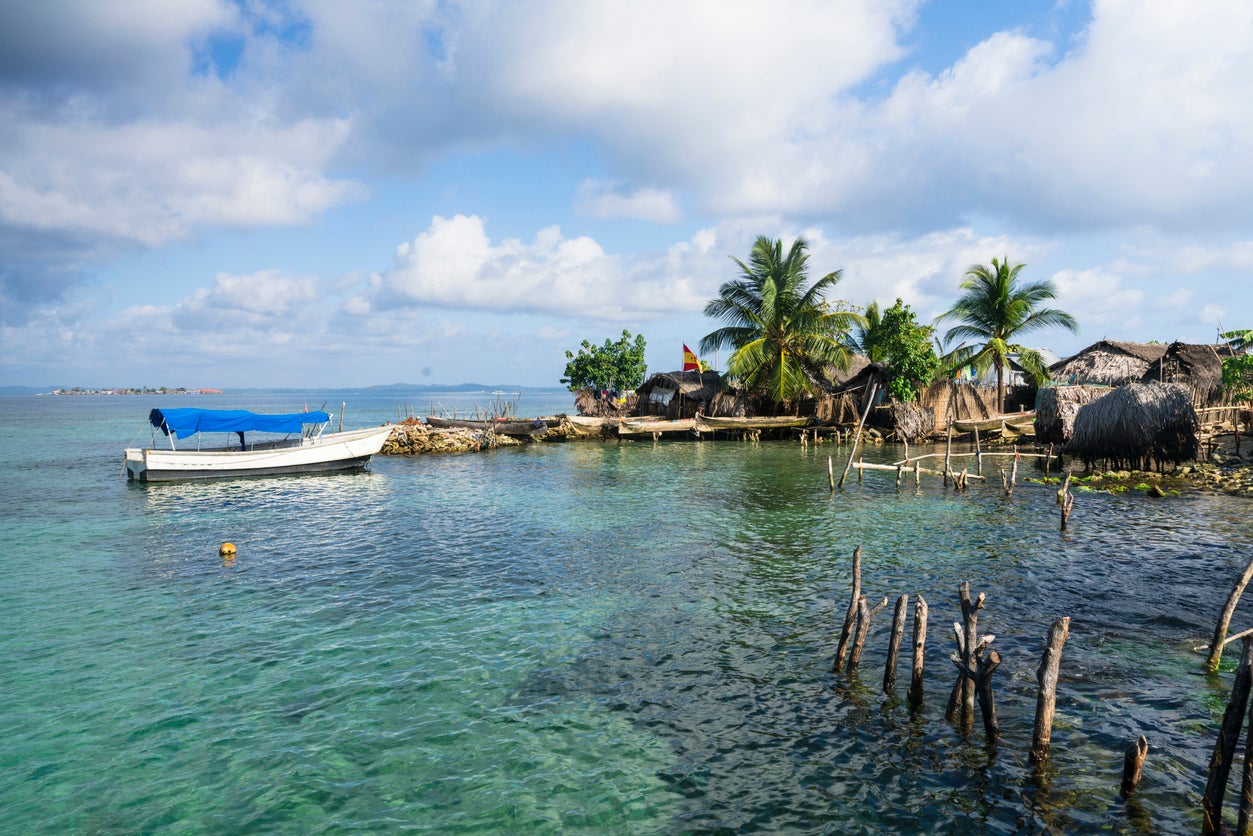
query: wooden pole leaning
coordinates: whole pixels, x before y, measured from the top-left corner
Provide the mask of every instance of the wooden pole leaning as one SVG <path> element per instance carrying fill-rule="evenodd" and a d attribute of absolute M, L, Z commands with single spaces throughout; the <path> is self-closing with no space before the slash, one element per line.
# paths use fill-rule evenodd
<path fill-rule="evenodd" d="M 849 656 L 848 666 L 846 672 L 850 675 L 855 674 L 859 666 L 872 618 L 887 606 L 888 600 L 886 596 L 875 606 L 869 608 L 866 596 L 862 595 L 859 600 L 857 625 Z"/>
<path fill-rule="evenodd" d="M 1248 702 L 1250 687 L 1253 682 L 1253 639 L 1244 639 L 1241 659 L 1232 687 L 1231 696 L 1224 713 L 1219 735 L 1211 759 L 1202 806 L 1202 832 L 1208 834 L 1221 832 L 1221 810 L 1234 754 Z"/>
<path fill-rule="evenodd" d="M 848 462 L 837 485 L 842 488 L 845 480 L 852 465 L 858 444 L 860 441 L 863 428 L 869 412 L 873 404 L 875 395 L 877 391 L 877 384 L 872 384 L 870 387 L 866 405 L 857 427 L 857 431 L 851 448 Z"/>
<path fill-rule="evenodd" d="M 1205 672 L 1210 673 L 1217 671 L 1230 622 L 1239 601 L 1246 587 L 1253 578 L 1253 561 L 1252 559 L 1230 593 L 1216 625 L 1205 666 Z"/>

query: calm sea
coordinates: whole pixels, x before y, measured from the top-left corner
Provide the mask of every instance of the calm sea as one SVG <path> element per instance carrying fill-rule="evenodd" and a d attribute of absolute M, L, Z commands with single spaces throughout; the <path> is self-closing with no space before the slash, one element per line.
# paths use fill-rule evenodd
<path fill-rule="evenodd" d="M 552 443 L 465 456 L 380 457 L 362 474 L 143 486 L 124 481 L 122 447 L 151 438 L 143 423 L 150 407 L 197 404 L 285 411 L 348 402 L 346 427 L 382 422 L 409 408 L 486 405 L 491 395 L 254 392 L 207 397 L 0 397 L 0 438 L 7 470 L 0 484 L 0 683 L 0 830 L 15 833 L 573 833 L 1196 832 L 1200 795 L 1232 673 L 1204 676 L 1195 646 L 1205 642 L 1233 582 L 1253 555 L 1252 504 L 1227 497 L 1080 494 L 1068 533 L 1060 534 L 1054 488 L 1025 482 L 1007 499 L 996 476 L 960 496 L 925 477 L 920 489 L 878 472 L 833 494 L 827 488 L 828 456 L 841 468 L 847 448 L 778 442 Z M 857 678 L 829 672 L 849 588 L 851 550 L 864 543 L 864 589 L 872 597 L 925 594 L 931 609 L 926 704 L 914 711 L 907 703 L 908 651 L 893 695 L 881 691 L 891 606 L 878 616 Z M 996 746 L 945 721 L 959 583 L 989 596 L 979 624 L 1005 659 L 994 680 L 1003 736 Z M 1050 624 L 1064 614 L 1073 620 L 1062 660 L 1052 762 L 1040 779 L 1028 767 L 1037 665 Z M 1141 733 L 1151 744 L 1142 787 L 1128 804 L 1117 799 L 1123 751 Z M 566 392 L 522 393 L 522 416 L 571 410 Z M 217 555 L 224 540 L 239 547 L 232 564 Z M 1253 626 L 1245 605 L 1232 630 Z M 868 453 L 890 461 L 897 449 Z"/>

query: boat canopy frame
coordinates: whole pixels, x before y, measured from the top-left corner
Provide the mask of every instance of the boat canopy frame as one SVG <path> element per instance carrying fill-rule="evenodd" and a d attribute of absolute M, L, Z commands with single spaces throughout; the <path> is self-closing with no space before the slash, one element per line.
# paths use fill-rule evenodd
<path fill-rule="evenodd" d="M 245 410 L 223 410 L 192 408 L 155 408 L 150 411 L 149 421 L 153 427 L 160 430 L 170 439 L 171 449 L 175 449 L 175 438 L 180 439 L 207 432 L 223 432 L 239 434 L 242 444 L 244 432 L 265 432 L 285 434 L 301 433 L 304 438 L 319 438 L 331 419 L 330 414 L 322 411 L 276 414 L 255 413 Z"/>

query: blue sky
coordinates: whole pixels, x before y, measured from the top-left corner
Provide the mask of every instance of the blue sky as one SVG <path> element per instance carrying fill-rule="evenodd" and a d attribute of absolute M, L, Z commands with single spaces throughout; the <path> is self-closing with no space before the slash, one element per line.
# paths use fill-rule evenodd
<path fill-rule="evenodd" d="M 814 276 L 841 268 L 839 296 L 858 306 L 902 298 L 926 321 L 951 305 L 966 268 L 1006 255 L 1031 279 L 1051 279 L 1081 333 L 1040 332 L 1034 342 L 1062 356 L 1099 339 L 1213 341 L 1219 328 L 1253 328 L 1253 108 L 1253 9 L 1245 2 L 978 2 L 891 0 L 816 2 L 387 2 L 186 0 L 177 4 L 0 1 L 0 383 L 9 385 L 328 386 L 475 381 L 557 386 L 568 350 L 630 331 L 646 336 L 650 371 L 677 369 L 682 348 L 718 327 L 701 312 L 758 236 L 808 239 Z"/>

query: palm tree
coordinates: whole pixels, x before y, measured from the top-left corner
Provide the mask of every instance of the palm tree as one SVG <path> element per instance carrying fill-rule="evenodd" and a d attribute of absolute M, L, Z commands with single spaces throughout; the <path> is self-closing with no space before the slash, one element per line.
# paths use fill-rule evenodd
<path fill-rule="evenodd" d="M 1220 333 L 1219 338 L 1227 341 L 1228 345 L 1234 353 L 1240 353 L 1253 346 L 1253 329 L 1239 329 Z"/>
<path fill-rule="evenodd" d="M 882 362 L 884 358 L 885 350 L 882 344 L 882 338 L 881 331 L 883 327 L 882 314 L 879 304 L 876 300 L 872 300 L 867 306 L 863 315 L 864 323 L 857 324 L 848 342 L 851 349 L 865 357 L 873 363 Z"/>
<path fill-rule="evenodd" d="M 847 345 L 849 328 L 863 320 L 857 313 L 833 308 L 823 297 L 841 278 L 840 270 L 827 274 L 807 287 L 807 241 L 797 238 L 784 257 L 782 243 L 760 235 L 752 246 L 748 265 L 733 257 L 742 275 L 721 285 L 718 296 L 706 305 L 704 314 L 727 323 L 700 340 L 702 354 L 728 345 L 734 350 L 728 362 L 728 373 L 741 379 L 747 390 L 761 394 L 780 406 L 812 391 L 815 383 L 825 378 L 828 365 L 847 370 L 852 355 Z"/>
<path fill-rule="evenodd" d="M 953 306 L 937 318 L 936 323 L 950 318 L 962 322 L 945 333 L 945 344 L 957 339 L 964 342 L 945 357 L 946 363 L 951 370 L 971 363 L 981 373 L 991 366 L 996 369 L 999 411 L 1004 414 L 1005 402 L 1004 368 L 1011 354 L 1017 353 L 1022 366 L 1038 384 L 1047 378 L 1047 370 L 1040 353 L 1012 341 L 1021 335 L 1044 328 L 1058 326 L 1077 332 L 1077 324 L 1073 316 L 1059 309 L 1039 307 L 1042 302 L 1057 297 L 1051 281 L 1019 282 L 1019 275 L 1025 264 L 1011 266 L 1005 257 L 999 261 L 993 257 L 991 266 L 975 265 L 968 269 L 959 287 L 964 293 Z M 965 340 L 974 340 L 976 345 L 964 345 Z"/>

